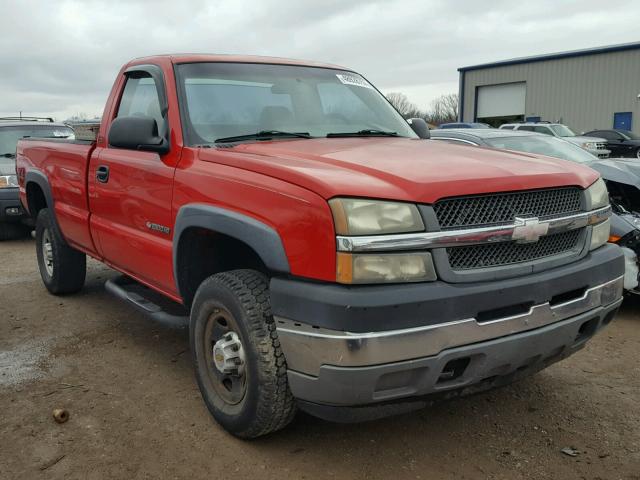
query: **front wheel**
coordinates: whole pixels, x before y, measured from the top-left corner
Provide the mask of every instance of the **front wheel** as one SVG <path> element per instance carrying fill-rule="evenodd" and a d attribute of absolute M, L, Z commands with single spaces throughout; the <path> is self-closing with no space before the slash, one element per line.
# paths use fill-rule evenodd
<path fill-rule="evenodd" d="M 282 429 L 293 419 L 296 409 L 295 403 L 288 386 L 286 362 L 278 340 L 275 324 L 270 310 L 268 280 L 263 274 L 252 270 L 237 270 L 213 275 L 204 281 L 196 293 L 191 311 L 190 328 L 190 340 L 198 384 L 205 403 L 216 421 L 232 434 L 241 438 L 254 438 Z"/>
<path fill-rule="evenodd" d="M 36 249 L 38 264 L 42 280 L 49 292 L 56 295 L 74 293 L 80 290 L 84 285 L 86 273 L 86 255 L 72 248 L 66 243 L 52 218 L 52 212 L 45 208 L 38 213 L 36 224 Z"/>
<path fill-rule="evenodd" d="M 640 160 L 640 147 L 637 149 L 636 149 L 635 153 L 635 157 Z"/>

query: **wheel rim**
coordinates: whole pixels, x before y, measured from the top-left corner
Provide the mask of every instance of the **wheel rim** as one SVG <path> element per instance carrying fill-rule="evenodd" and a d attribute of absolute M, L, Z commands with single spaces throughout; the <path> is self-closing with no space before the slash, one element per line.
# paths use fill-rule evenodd
<path fill-rule="evenodd" d="M 245 395 L 247 384 L 247 377 L 245 351 L 238 333 L 239 329 L 237 323 L 231 314 L 226 309 L 217 308 L 210 314 L 205 328 L 204 343 L 204 348 L 207 374 L 212 386 L 220 398 L 229 405 L 235 405 L 241 402 Z"/>
<path fill-rule="evenodd" d="M 640 159 L 640 148 L 636 150 L 636 155 L 637 159 Z"/>
<path fill-rule="evenodd" d="M 41 245 L 43 257 L 43 262 L 47 273 L 50 277 L 53 276 L 54 271 L 52 246 L 50 234 L 48 229 L 44 229 L 42 236 L 42 243 Z"/>

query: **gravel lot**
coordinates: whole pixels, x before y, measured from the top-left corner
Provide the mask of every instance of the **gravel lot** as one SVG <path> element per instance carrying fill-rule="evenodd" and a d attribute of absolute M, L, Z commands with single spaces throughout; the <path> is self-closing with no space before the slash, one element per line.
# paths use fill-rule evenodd
<path fill-rule="evenodd" d="M 398 417 L 357 425 L 335 425 L 301 414 L 286 431 L 250 442 L 239 441 L 225 433 L 210 417 L 199 395 L 192 371 L 186 330 L 172 329 L 153 322 L 104 292 L 103 281 L 116 273 L 94 262 L 90 262 L 87 286 L 81 294 L 59 298 L 48 295 L 39 279 L 32 240 L 0 244 L 3 261 L 0 285 L 0 479 L 63 478 L 250 478 L 271 479 L 296 478 L 537 479 L 640 479 L 640 299 L 627 299 L 617 319 L 582 351 L 571 358 L 513 386 Z M 56 424 L 51 411 L 61 406 L 71 413 L 68 423 Z M 561 452 L 566 447 L 575 450 L 574 457 Z"/>

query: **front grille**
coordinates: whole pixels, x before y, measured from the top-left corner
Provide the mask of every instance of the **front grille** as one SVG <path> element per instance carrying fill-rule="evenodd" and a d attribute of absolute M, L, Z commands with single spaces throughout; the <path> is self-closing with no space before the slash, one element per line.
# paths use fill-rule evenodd
<path fill-rule="evenodd" d="M 555 189 L 537 190 L 451 198 L 440 200 L 433 205 L 439 223 L 442 230 L 446 230 L 513 223 L 516 216 L 533 216 L 542 219 L 575 213 L 581 211 L 581 190 L 575 187 L 564 187 Z"/>
<path fill-rule="evenodd" d="M 578 229 L 542 237 L 537 242 L 522 244 L 509 241 L 498 243 L 447 248 L 450 266 L 454 270 L 465 270 L 508 265 L 535 260 L 560 254 L 566 252 L 579 249 L 579 243 L 583 229 Z"/>
<path fill-rule="evenodd" d="M 604 150 L 607 149 L 607 143 L 603 143 L 599 142 L 600 143 L 596 143 L 596 149 L 600 150 Z"/>

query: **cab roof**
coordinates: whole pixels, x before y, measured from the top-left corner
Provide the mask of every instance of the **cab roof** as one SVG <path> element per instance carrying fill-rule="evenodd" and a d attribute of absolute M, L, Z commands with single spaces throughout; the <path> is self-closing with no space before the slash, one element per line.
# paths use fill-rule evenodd
<path fill-rule="evenodd" d="M 147 63 L 156 63 L 160 61 L 168 59 L 174 64 L 215 62 L 240 63 L 280 64 L 285 65 L 307 66 L 314 67 L 335 69 L 351 71 L 351 69 L 337 65 L 326 63 L 304 60 L 278 57 L 247 55 L 221 54 L 163 54 L 137 58 L 128 63 L 132 65 Z"/>

